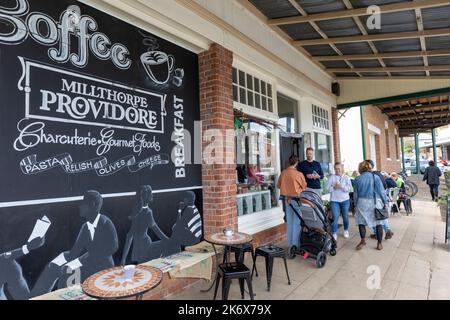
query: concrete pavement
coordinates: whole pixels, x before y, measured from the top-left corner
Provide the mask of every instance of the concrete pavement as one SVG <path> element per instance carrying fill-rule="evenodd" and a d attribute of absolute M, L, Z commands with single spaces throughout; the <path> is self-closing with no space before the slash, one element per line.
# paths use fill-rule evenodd
<path fill-rule="evenodd" d="M 354 250 L 360 239 L 353 217 L 351 218 L 350 239 L 344 239 L 342 227 L 339 231 L 338 252 L 335 257 L 329 256 L 326 266 L 322 269 L 317 269 L 313 260 L 304 260 L 300 257 L 287 261 L 292 283 L 288 285 L 282 260 L 275 259 L 271 291 L 267 293 L 264 258 L 259 257 L 257 263 L 260 276 L 253 278 L 253 285 L 256 295 L 255 299 L 281 300 L 286 299 L 390 299 L 417 299 L 421 300 L 450 299 L 450 254 L 445 245 L 445 222 L 442 222 L 439 209 L 435 203 L 426 200 L 426 195 L 413 201 L 413 214 L 408 217 L 402 209 L 401 215 L 396 214 L 389 219 L 395 237 L 383 242 L 384 250 L 376 251 L 376 240 L 369 239 L 367 246 L 360 251 Z M 204 282 L 190 288 L 181 295 L 173 298 L 191 300 L 212 299 L 213 293 L 201 293 L 199 289 L 207 287 L 208 283 Z M 230 299 L 240 299 L 238 282 L 234 280 L 230 292 Z M 248 255 L 245 264 L 251 268 L 252 262 Z"/>

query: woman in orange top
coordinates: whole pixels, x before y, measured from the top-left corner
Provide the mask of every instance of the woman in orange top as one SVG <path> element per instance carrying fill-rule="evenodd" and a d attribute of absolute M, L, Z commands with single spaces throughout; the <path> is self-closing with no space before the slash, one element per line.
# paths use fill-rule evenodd
<path fill-rule="evenodd" d="M 299 248 L 300 244 L 300 238 L 301 230 L 300 219 L 291 207 L 291 204 L 300 215 L 301 213 L 300 205 L 298 203 L 300 194 L 306 190 L 307 184 L 304 175 L 297 170 L 298 157 L 293 155 L 289 159 L 289 167 L 284 170 L 283 171 L 280 176 L 277 185 L 280 190 L 280 193 L 284 198 L 286 210 L 287 232 L 287 239 L 290 251 L 294 247 Z"/>

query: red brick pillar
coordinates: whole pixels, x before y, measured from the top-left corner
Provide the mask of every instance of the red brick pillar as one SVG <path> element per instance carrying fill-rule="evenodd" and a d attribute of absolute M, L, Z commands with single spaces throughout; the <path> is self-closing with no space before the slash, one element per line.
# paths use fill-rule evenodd
<path fill-rule="evenodd" d="M 333 141 L 334 159 L 335 163 L 341 161 L 340 141 L 339 132 L 339 128 L 338 111 L 336 108 L 332 108 L 331 115 L 332 113 L 332 125 L 333 137 Z"/>
<path fill-rule="evenodd" d="M 199 54 L 200 109 L 200 117 L 202 122 L 203 144 L 203 151 L 211 142 L 205 140 L 205 131 L 210 130 L 216 130 L 225 137 L 227 130 L 234 130 L 233 94 L 232 87 L 232 65 L 233 57 L 232 52 L 214 43 L 208 51 Z M 225 161 L 226 157 L 234 162 L 235 154 L 234 138 L 227 141 L 223 138 L 223 150 L 215 150 L 216 156 L 220 155 L 223 160 L 212 164 L 205 163 L 203 158 L 202 170 L 203 188 L 203 205 L 204 231 L 206 235 L 222 231 L 224 227 L 232 226 L 237 232 L 236 181 L 236 164 Z"/>

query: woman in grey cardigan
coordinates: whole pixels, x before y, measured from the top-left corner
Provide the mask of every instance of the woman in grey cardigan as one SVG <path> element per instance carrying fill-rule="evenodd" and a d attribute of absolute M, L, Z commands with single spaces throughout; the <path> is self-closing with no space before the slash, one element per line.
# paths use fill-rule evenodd
<path fill-rule="evenodd" d="M 376 234 L 378 242 L 377 246 L 377 250 L 382 250 L 383 225 L 383 220 L 377 220 L 375 216 L 375 207 L 374 195 L 375 195 L 377 203 L 381 202 L 386 205 L 387 201 L 387 197 L 382 183 L 379 177 L 371 172 L 373 168 L 369 161 L 365 161 L 359 164 L 359 169 L 360 175 L 355 179 L 354 192 L 354 199 L 356 207 L 356 212 L 355 219 L 359 229 L 361 240 L 355 249 L 360 250 L 366 245 L 365 236 L 366 238 L 366 226 L 376 230 Z"/>

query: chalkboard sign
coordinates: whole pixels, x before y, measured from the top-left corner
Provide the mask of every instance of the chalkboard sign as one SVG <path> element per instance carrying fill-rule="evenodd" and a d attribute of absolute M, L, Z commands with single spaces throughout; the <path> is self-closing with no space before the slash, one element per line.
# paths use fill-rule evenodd
<path fill-rule="evenodd" d="M 2 148 L 0 166 L 0 298 L 22 298 L 44 293 L 67 284 L 66 277 L 53 279 L 54 269 L 72 276 L 81 270 L 81 280 L 103 267 L 153 258 L 181 250 L 182 246 L 197 242 L 202 238 L 201 207 L 201 165 L 191 164 L 188 157 L 193 151 L 194 123 L 199 120 L 198 93 L 198 55 L 77 1 L 63 0 L 5 0 L 0 7 L 0 141 Z M 105 256 L 103 260 L 92 260 L 94 255 Z M 137 237 L 146 239 L 138 243 Z M 53 280 L 55 285 L 47 285 Z"/>

